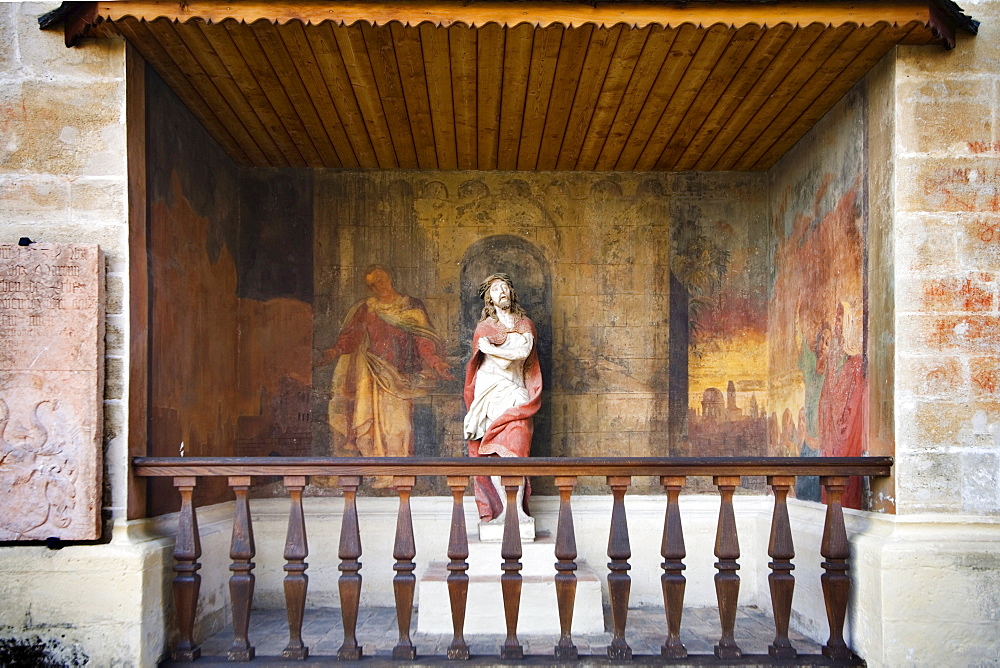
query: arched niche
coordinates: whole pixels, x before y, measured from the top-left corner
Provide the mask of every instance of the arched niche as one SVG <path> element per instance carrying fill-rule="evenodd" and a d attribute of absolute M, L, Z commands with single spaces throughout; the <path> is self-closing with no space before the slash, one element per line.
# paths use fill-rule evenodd
<path fill-rule="evenodd" d="M 551 407 L 545 399 L 552 379 L 552 285 L 550 264 L 541 251 L 526 239 L 513 235 L 493 235 L 479 240 L 469 246 L 462 259 L 460 277 L 461 311 L 461 335 L 463 343 L 463 366 L 470 358 L 471 340 L 484 304 L 478 296 L 478 287 L 486 277 L 493 273 L 502 272 L 511 276 L 519 301 L 535 324 L 538 336 L 536 344 L 543 377 L 543 399 L 541 408 L 535 418 L 532 456 L 547 456 L 551 454 Z"/>

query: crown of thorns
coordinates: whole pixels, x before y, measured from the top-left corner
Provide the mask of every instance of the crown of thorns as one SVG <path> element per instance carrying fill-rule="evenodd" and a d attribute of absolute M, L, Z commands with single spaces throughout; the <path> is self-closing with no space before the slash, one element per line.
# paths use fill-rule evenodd
<path fill-rule="evenodd" d="M 512 287 L 512 281 L 509 275 L 505 273 L 494 273 L 487 277 L 479 287 L 478 294 L 480 298 L 484 298 L 492 283 L 497 280 L 501 280 L 508 284 L 507 285 Z"/>

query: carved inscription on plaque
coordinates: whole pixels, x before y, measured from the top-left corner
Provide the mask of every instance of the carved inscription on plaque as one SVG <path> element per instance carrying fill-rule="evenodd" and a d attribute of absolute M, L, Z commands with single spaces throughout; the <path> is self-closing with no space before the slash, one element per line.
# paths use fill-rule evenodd
<path fill-rule="evenodd" d="M 57 537 L 64 540 L 94 539 L 100 537 L 104 312 L 104 262 L 97 245 L 56 245 L 34 244 L 27 247 L 0 244 L 0 541 L 35 540 Z"/>

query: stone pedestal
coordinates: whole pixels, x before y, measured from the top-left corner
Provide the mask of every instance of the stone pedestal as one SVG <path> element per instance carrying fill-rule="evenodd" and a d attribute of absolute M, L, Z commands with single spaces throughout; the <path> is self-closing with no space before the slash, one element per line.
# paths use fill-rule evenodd
<path fill-rule="evenodd" d="M 559 634 L 560 626 L 554 580 L 556 559 L 554 554 L 555 542 L 551 536 L 542 534 L 533 542 L 523 544 L 522 569 L 522 589 L 518 626 L 518 634 Z M 475 634 L 505 634 L 503 601 L 500 583 L 502 557 L 500 543 L 469 540 L 469 587 L 465 631 L 467 636 Z M 418 633 L 453 634 L 450 601 L 447 584 L 447 562 L 432 562 L 418 584 Z M 605 630 L 600 580 L 584 560 L 577 560 L 577 586 L 572 630 L 574 634 L 601 633 Z"/>
<path fill-rule="evenodd" d="M 496 523 L 480 521 L 478 525 L 479 533 L 479 540 L 482 542 L 502 542 L 504 531 L 504 523 L 500 521 Z M 519 531 L 522 544 L 527 544 L 534 541 L 536 537 L 535 532 L 535 521 L 533 517 L 529 516 L 525 516 L 519 523 Z"/>

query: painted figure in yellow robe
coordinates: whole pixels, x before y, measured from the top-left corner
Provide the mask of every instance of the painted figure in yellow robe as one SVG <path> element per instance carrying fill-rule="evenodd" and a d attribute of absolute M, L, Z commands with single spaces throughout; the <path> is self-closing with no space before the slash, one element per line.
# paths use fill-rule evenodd
<path fill-rule="evenodd" d="M 371 457 L 384 456 L 397 457 L 412 456 L 414 452 L 412 416 L 412 400 L 430 392 L 440 379 L 454 379 L 442 354 L 442 345 L 420 300 L 399 293 L 394 289 L 391 274 L 384 268 L 375 264 L 366 271 L 365 280 L 373 295 L 356 303 L 347 314 L 337 341 L 320 358 L 320 366 L 337 361 L 332 381 L 328 423 L 343 444 L 337 449 L 347 453 Z"/>

